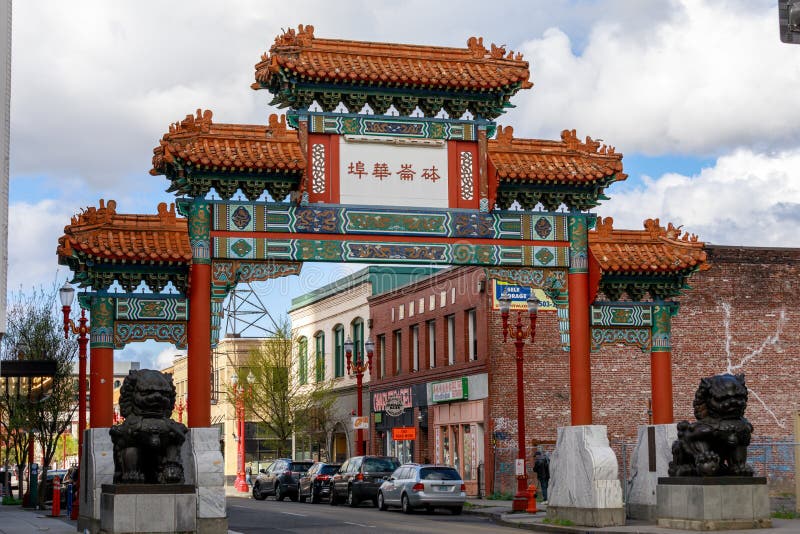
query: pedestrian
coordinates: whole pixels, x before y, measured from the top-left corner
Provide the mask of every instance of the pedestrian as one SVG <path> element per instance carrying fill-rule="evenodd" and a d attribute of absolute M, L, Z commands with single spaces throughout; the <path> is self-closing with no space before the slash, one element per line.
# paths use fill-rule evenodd
<path fill-rule="evenodd" d="M 252 486 L 252 480 L 251 476 L 252 474 L 252 470 L 251 466 L 248 465 L 245 470 L 246 476 L 246 482 L 249 488 L 250 487 Z"/>
<path fill-rule="evenodd" d="M 536 451 L 535 456 L 535 460 L 533 469 L 537 476 L 541 490 L 543 502 L 547 505 L 548 497 L 548 485 L 550 476 L 549 467 L 549 459 L 540 451 Z"/>

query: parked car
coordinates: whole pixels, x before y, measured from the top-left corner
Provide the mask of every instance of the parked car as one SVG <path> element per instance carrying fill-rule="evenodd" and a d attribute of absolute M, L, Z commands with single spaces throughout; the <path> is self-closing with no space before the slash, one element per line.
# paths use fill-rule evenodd
<path fill-rule="evenodd" d="M 62 481 L 63 481 L 68 470 L 48 470 L 45 479 L 43 482 L 40 490 L 44 496 L 44 502 L 52 502 L 53 498 L 53 483 L 56 476 Z M 66 495 L 65 488 L 62 484 L 61 489 L 60 500 L 62 504 L 66 504 Z"/>
<path fill-rule="evenodd" d="M 276 500 L 281 501 L 288 496 L 293 501 L 298 501 L 298 484 L 300 475 L 305 474 L 314 462 L 308 461 L 296 461 L 289 459 L 278 459 L 267 469 L 261 469 L 253 484 L 252 493 L 254 499 L 263 500 L 268 496 L 274 495 Z"/>
<path fill-rule="evenodd" d="M 376 507 L 378 490 L 385 478 L 391 475 L 400 464 L 396 457 L 384 456 L 356 456 L 348 459 L 334 476 L 331 485 L 330 505 L 336 505 L 343 500 L 351 507 L 358 506 L 363 500 L 371 500 Z"/>
<path fill-rule="evenodd" d="M 379 510 L 385 510 L 390 506 L 396 506 L 401 508 L 403 512 L 410 513 L 417 508 L 424 508 L 431 512 L 434 508 L 447 508 L 455 515 L 461 514 L 466 498 L 466 488 L 460 474 L 452 467 L 448 466 L 424 464 L 403 464 L 382 483 L 377 496 Z"/>
<path fill-rule="evenodd" d="M 336 474 L 341 466 L 341 464 L 332 464 L 321 462 L 317 462 L 312 465 L 310 469 L 299 478 L 299 485 L 298 494 L 300 502 L 305 502 L 307 498 L 313 504 L 318 503 L 322 497 L 330 497 L 330 482 L 332 475 Z"/>

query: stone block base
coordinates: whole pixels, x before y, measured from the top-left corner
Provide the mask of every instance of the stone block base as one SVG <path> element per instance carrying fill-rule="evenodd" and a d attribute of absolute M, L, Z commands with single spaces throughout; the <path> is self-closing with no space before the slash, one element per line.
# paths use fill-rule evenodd
<path fill-rule="evenodd" d="M 227 534 L 228 530 L 228 522 L 226 517 L 224 518 L 197 518 L 197 534 Z"/>
<path fill-rule="evenodd" d="M 125 534 L 140 533 L 144 534 L 191 533 L 197 532 L 197 498 L 193 485 L 103 485 L 101 496 L 101 534 Z"/>
<path fill-rule="evenodd" d="M 575 525 L 595 527 L 621 526 L 625 524 L 625 510 L 623 507 L 617 508 L 580 508 L 553 506 L 547 506 L 547 518 L 572 521 Z"/>
<path fill-rule="evenodd" d="M 653 521 L 657 519 L 656 487 L 658 479 L 662 477 L 667 477 L 669 463 L 672 459 L 671 445 L 677 438 L 677 428 L 675 424 L 667 425 L 642 425 L 638 427 L 638 433 L 637 445 L 632 454 L 630 466 L 630 479 L 628 483 L 627 496 L 626 501 L 628 518 Z"/>
<path fill-rule="evenodd" d="M 703 531 L 760 528 L 769 528 L 772 524 L 770 516 L 769 500 L 766 479 L 761 477 L 671 477 L 659 479 L 657 489 L 657 516 L 659 526 L 671 528 Z"/>

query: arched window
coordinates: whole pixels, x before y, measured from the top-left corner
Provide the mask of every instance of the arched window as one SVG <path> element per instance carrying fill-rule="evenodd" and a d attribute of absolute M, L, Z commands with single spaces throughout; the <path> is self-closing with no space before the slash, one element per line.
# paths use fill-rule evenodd
<path fill-rule="evenodd" d="M 352 335 L 352 339 L 354 346 L 353 350 L 352 361 L 357 361 L 360 359 L 364 362 L 364 323 L 362 318 L 355 318 L 351 324 Z"/>
<path fill-rule="evenodd" d="M 307 384 L 308 378 L 308 339 L 302 336 L 298 341 L 298 376 L 300 385 L 304 385 Z"/>
<path fill-rule="evenodd" d="M 315 334 L 315 382 L 321 382 L 325 380 L 325 352 L 324 348 L 325 338 L 323 331 L 320 331 Z"/>
<path fill-rule="evenodd" d="M 334 377 L 339 378 L 344 376 L 345 372 L 344 345 L 344 328 L 340 323 L 333 328 L 334 350 L 334 370 L 335 372 Z"/>

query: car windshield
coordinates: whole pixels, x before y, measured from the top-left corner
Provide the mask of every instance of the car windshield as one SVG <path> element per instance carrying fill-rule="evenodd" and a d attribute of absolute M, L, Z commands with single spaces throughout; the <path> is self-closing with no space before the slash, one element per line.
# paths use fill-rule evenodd
<path fill-rule="evenodd" d="M 420 480 L 460 480 L 461 478 L 460 474 L 455 469 L 447 467 L 425 467 L 420 470 Z"/>
<path fill-rule="evenodd" d="M 364 471 L 371 472 L 377 471 L 390 472 L 394 471 L 399 466 L 399 462 L 392 458 L 368 458 L 364 460 Z"/>
<path fill-rule="evenodd" d="M 312 464 L 310 463 L 293 463 L 291 469 L 292 471 L 296 472 L 300 472 L 302 473 L 308 471 Z"/>
<path fill-rule="evenodd" d="M 320 470 L 320 474 L 325 474 L 329 475 L 338 472 L 340 466 L 338 465 L 324 465 Z"/>

